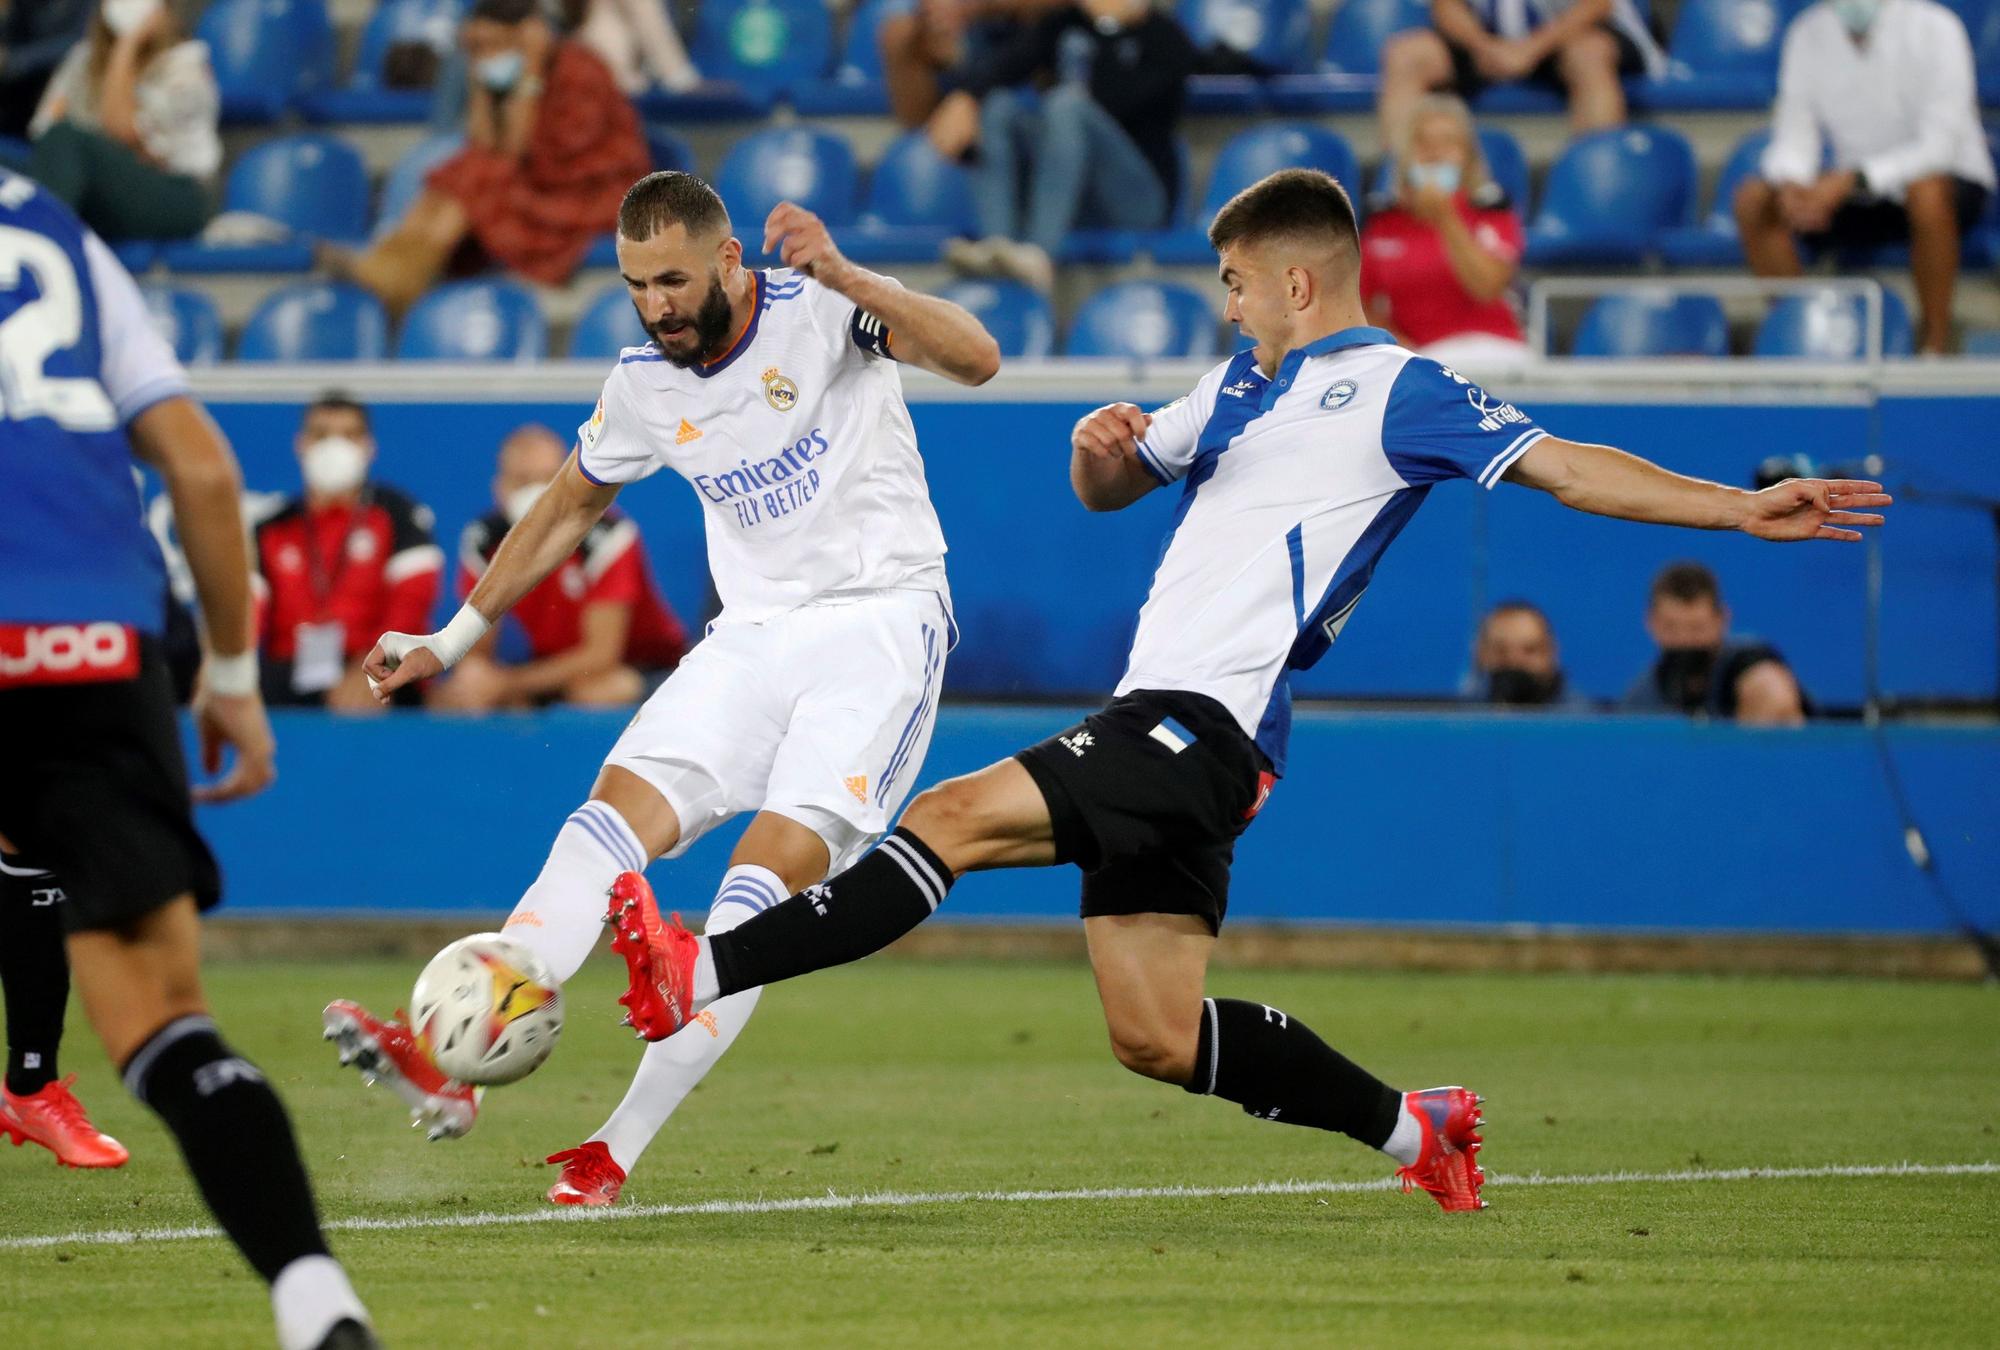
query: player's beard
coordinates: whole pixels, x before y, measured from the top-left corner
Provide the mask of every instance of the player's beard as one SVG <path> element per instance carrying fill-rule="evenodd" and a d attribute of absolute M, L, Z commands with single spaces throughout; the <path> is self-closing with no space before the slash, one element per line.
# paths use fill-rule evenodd
<path fill-rule="evenodd" d="M 685 370 L 717 359 L 724 354 L 723 347 L 732 335 L 732 312 L 717 270 L 711 268 L 709 290 L 687 326 L 669 338 L 660 324 L 647 325 L 648 332 L 668 362 Z M 691 345 L 682 345 L 691 332 L 694 340 Z"/>

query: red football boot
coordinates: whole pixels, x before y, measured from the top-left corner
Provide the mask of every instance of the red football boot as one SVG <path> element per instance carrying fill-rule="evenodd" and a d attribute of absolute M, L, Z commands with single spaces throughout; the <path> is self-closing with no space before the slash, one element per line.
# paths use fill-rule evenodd
<path fill-rule="evenodd" d="M 336 1000 L 323 1010 L 323 1038 L 335 1042 L 343 1065 L 352 1063 L 359 1069 L 366 1084 L 386 1083 L 412 1107 L 413 1126 L 425 1128 L 428 1140 L 460 1137 L 469 1132 L 476 1120 L 478 1090 L 444 1075 L 421 1048 L 399 1009 L 396 1020 L 384 1022 L 349 1000 Z"/>
<path fill-rule="evenodd" d="M 73 1074 L 51 1082 L 32 1094 L 17 1095 L 0 1085 L 0 1136 L 11 1137 L 16 1147 L 30 1141 L 49 1149 L 62 1165 L 74 1168 L 118 1168 L 128 1161 L 129 1153 L 119 1141 L 96 1130 L 71 1088 L 76 1078 Z"/>
<path fill-rule="evenodd" d="M 627 1009 L 625 1024 L 633 1026 L 642 1039 L 659 1042 L 685 1026 L 691 1020 L 694 967 L 698 951 L 697 939 L 682 926 L 677 913 L 668 921 L 662 920 L 650 886 L 639 872 L 627 872 L 619 874 L 611 888 L 607 920 L 613 928 L 612 949 L 624 957 L 628 968 L 629 988 L 617 1001 Z"/>
<path fill-rule="evenodd" d="M 1464 1088 L 1453 1086 L 1412 1092 L 1405 1095 L 1405 1103 L 1422 1127 L 1422 1147 L 1417 1162 L 1398 1170 L 1406 1193 L 1421 1187 L 1448 1212 L 1475 1211 L 1487 1207 L 1479 1192 L 1486 1175 L 1475 1159 L 1484 1142 L 1477 1130 L 1485 1123 L 1479 1109 L 1484 1099 Z"/>
<path fill-rule="evenodd" d="M 607 1206 L 616 1202 L 627 1173 L 613 1159 L 606 1145 L 600 1141 L 589 1141 L 581 1145 L 549 1156 L 546 1162 L 564 1164 L 560 1177 L 547 1193 L 548 1202 L 561 1205 Z"/>

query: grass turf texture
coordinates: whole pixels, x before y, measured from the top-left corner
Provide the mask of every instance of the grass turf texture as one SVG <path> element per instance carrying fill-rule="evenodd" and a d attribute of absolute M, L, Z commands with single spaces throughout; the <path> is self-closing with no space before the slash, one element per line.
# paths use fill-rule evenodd
<path fill-rule="evenodd" d="M 1426 1197 L 1373 1193 L 982 1204 L 335 1234 L 335 1241 L 392 1347 L 531 1341 L 543 1345 L 781 1345 L 1436 1344 L 1449 1335 L 1488 1345 L 1989 1344 L 2000 1297 L 2000 1175 L 1491 1188 L 1486 1214 L 1445 1217 Z M 1215 975 L 1214 991 L 1280 1006 L 1401 1087 L 1465 1080 L 1489 1096 L 1486 1165 L 1498 1174 L 2000 1160 L 2000 1009 L 1991 990 L 1960 986 L 1735 979 L 1330 975 L 1230 970 Z M 876 961 L 773 990 L 733 1052 L 665 1130 L 624 1193 L 635 1204 L 902 1191 L 1023 1190 L 1381 1178 L 1390 1165 L 1348 1140 L 1265 1122 L 1123 1073 L 1109 1057 L 1083 967 Z M 580 1141 L 622 1096 L 638 1046 L 613 1024 L 615 966 L 595 961 L 569 986 L 569 1024 L 554 1060 L 524 1084 L 494 1092 L 467 1140 L 426 1145 L 385 1090 L 364 1090 L 318 1038 L 318 1008 L 338 994 L 388 1009 L 406 995 L 413 965 L 353 962 L 219 965 L 208 980 L 226 1034 L 265 1068 L 292 1108 L 328 1217 L 424 1218 L 487 1210 L 535 1212 L 553 1175 L 541 1156 Z M 0 1307 L 38 1345 L 269 1345 L 264 1292 L 228 1246 L 210 1240 L 0 1250 Z M 209 1223 L 166 1135 L 122 1090 L 80 1026 L 65 1057 L 95 1118 L 135 1152 L 121 1173 L 70 1173 L 34 1148 L 0 1153 L 0 1236 Z"/>

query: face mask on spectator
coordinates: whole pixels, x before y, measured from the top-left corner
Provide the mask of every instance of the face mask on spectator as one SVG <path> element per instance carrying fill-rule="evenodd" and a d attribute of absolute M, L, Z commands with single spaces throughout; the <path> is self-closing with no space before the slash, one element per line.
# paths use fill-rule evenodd
<path fill-rule="evenodd" d="M 526 484 L 514 489 L 507 494 L 503 502 L 503 510 L 510 524 L 518 524 L 539 499 L 546 489 L 547 484 Z"/>
<path fill-rule="evenodd" d="M 114 35 L 123 36 L 138 30 L 160 9 L 160 0 L 104 0 L 101 13 L 106 25 Z"/>
<path fill-rule="evenodd" d="M 1492 703 L 1514 705 L 1537 705 L 1550 703 L 1559 695 L 1562 683 L 1561 672 L 1547 675 L 1520 669 L 1502 669 L 1492 670 L 1488 676 L 1488 701 Z"/>
<path fill-rule="evenodd" d="M 480 60 L 475 67 L 475 74 L 480 84 L 494 94 L 505 93 L 515 85 L 522 76 L 525 66 L 525 56 L 519 49 L 490 55 Z"/>
<path fill-rule="evenodd" d="M 1882 0 L 1830 0 L 1831 6 L 1838 17 L 1851 34 L 1858 37 L 1866 34 L 1872 26 L 1880 10 Z"/>
<path fill-rule="evenodd" d="M 360 444 L 346 437 L 329 436 L 314 442 L 305 449 L 302 456 L 302 476 L 309 490 L 319 494 L 337 495 L 352 491 L 364 481 L 369 461 L 368 453 Z"/>
<path fill-rule="evenodd" d="M 1709 683 L 1717 658 L 1717 651 L 1707 647 L 1678 647 L 1663 649 L 1656 667 L 1658 686 L 1663 697 L 1669 704 L 1690 711 L 1698 710 L 1706 701 Z"/>
<path fill-rule="evenodd" d="M 1413 189 L 1420 190 L 1432 189 L 1447 194 L 1456 193 L 1463 175 L 1460 166 L 1450 162 L 1425 163 L 1413 161 L 1406 170 L 1406 180 Z"/>

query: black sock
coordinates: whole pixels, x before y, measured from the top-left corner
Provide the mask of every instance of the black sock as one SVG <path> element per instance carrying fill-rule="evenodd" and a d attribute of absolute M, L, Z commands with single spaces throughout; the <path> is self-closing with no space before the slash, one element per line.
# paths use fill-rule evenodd
<path fill-rule="evenodd" d="M 206 1016 L 184 1016 L 159 1029 L 132 1057 L 122 1069 L 128 1090 L 158 1113 L 176 1138 L 196 1185 L 227 1235 L 267 1283 L 296 1258 L 327 1253 L 309 1183 L 283 1106 L 258 1069 L 237 1055 L 222 1040 Z"/>
<path fill-rule="evenodd" d="M 56 1078 L 69 986 L 69 973 L 60 914 L 61 887 L 51 874 L 36 871 L 18 856 L 0 855 L 8 871 L 0 872 L 0 987 L 4 987 L 7 1039 L 6 1088 L 18 1096 L 36 1092 Z"/>
<path fill-rule="evenodd" d="M 852 868 L 781 903 L 737 927 L 709 939 L 722 996 L 859 959 L 885 947 L 924 921 L 939 906 L 953 881 L 951 873 L 929 847 L 907 829 L 898 829 Z"/>
<path fill-rule="evenodd" d="M 1236 1000 L 1204 999 L 1194 1077 L 1186 1089 L 1197 1094 L 1212 1094 L 1240 1104 L 1246 1112 L 1261 1118 L 1344 1133 L 1375 1149 L 1387 1142 L 1398 1119 L 1403 1096 L 1331 1048 L 1302 1023 L 1267 1005 Z"/>

